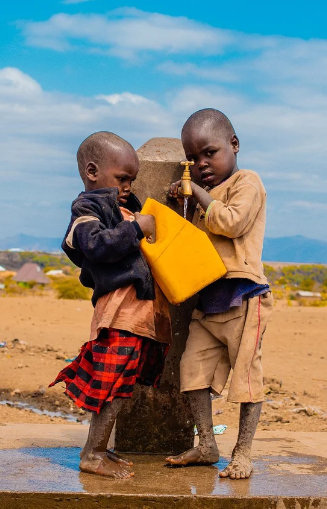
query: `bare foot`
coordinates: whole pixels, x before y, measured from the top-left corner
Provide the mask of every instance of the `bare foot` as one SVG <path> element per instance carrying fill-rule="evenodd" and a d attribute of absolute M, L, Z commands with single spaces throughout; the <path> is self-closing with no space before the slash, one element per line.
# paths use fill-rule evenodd
<path fill-rule="evenodd" d="M 165 460 L 173 465 L 178 465 L 182 466 L 189 465 L 207 465 L 212 464 L 218 462 L 219 458 L 219 451 L 217 447 L 213 446 L 209 448 L 201 448 L 198 446 L 187 451 L 179 455 L 167 457 Z"/>
<path fill-rule="evenodd" d="M 129 467 L 133 466 L 133 462 L 119 456 L 119 455 L 112 451 L 107 449 L 106 452 L 107 458 L 113 461 L 114 462 L 124 466 Z"/>
<path fill-rule="evenodd" d="M 225 478 L 230 477 L 230 479 L 244 479 L 249 478 L 253 470 L 253 466 L 250 458 L 250 454 L 238 452 L 232 455 L 233 456 L 231 461 L 225 469 L 221 472 L 219 474 L 220 477 Z"/>
<path fill-rule="evenodd" d="M 95 453 L 91 453 L 84 455 L 80 462 L 79 467 L 82 472 L 119 479 L 124 479 L 129 478 L 134 476 L 134 473 L 124 468 L 116 462 L 108 458 L 106 452 L 102 453 L 99 452 Z"/>

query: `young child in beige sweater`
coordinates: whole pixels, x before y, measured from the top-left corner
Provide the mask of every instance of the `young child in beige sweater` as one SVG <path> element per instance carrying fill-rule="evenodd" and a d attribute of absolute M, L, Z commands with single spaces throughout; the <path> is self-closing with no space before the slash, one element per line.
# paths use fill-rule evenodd
<path fill-rule="evenodd" d="M 210 393 L 220 394 L 226 384 L 231 368 L 233 372 L 228 394 L 228 401 L 241 404 L 239 433 L 230 464 L 219 475 L 235 479 L 248 478 L 252 472 L 251 453 L 252 440 L 258 423 L 264 397 L 261 358 L 262 352 L 261 347 L 262 339 L 272 308 L 272 297 L 261 260 L 265 223 L 266 192 L 258 174 L 249 170 L 239 170 L 237 166 L 237 154 L 239 150 L 239 141 L 228 118 L 218 110 L 204 109 L 193 114 L 186 122 L 182 130 L 182 141 L 187 159 L 194 161 L 192 186 L 193 200 L 189 207 L 188 215 L 198 227 L 206 232 L 219 253 L 228 271 L 224 278 L 210 285 L 200 292 L 198 305 L 193 315 L 185 351 L 181 361 L 181 391 L 188 393 L 199 436 L 199 445 L 177 456 L 168 457 L 167 461 L 174 465 L 207 464 L 217 463 L 219 452 L 213 432 L 212 411 Z M 170 195 L 177 198 L 180 181 L 171 186 Z"/>

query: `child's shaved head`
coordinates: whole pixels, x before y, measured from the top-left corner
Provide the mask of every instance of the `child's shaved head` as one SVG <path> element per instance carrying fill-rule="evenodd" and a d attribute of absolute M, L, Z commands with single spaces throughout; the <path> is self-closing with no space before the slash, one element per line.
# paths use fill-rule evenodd
<path fill-rule="evenodd" d="M 107 188 L 117 188 L 118 192 L 117 199 L 120 204 L 125 204 L 131 191 L 131 184 L 136 178 L 139 168 L 139 161 L 136 152 L 130 143 L 113 133 L 102 131 L 91 135 L 83 141 L 78 150 L 77 155 L 77 159 L 79 172 L 85 186 L 85 191 L 90 191 Z"/>
<path fill-rule="evenodd" d="M 220 111 L 212 108 L 206 108 L 198 111 L 191 115 L 185 123 L 182 129 L 181 138 L 187 160 L 193 160 L 194 164 L 191 171 L 196 182 L 203 186 L 214 187 L 230 176 L 233 172 L 237 171 L 236 156 L 239 150 L 239 141 L 236 135 L 233 127 L 227 116 Z"/>
<path fill-rule="evenodd" d="M 212 132 L 218 137 L 222 137 L 225 139 L 230 139 L 234 134 L 235 136 L 235 131 L 230 121 L 226 115 L 220 111 L 212 108 L 207 108 L 198 111 L 192 114 L 187 120 L 184 125 L 182 129 L 182 139 L 190 133 L 196 131 L 204 130 Z"/>
<path fill-rule="evenodd" d="M 79 173 L 84 183 L 86 178 L 85 171 L 87 164 L 91 162 L 97 165 L 100 169 L 108 165 L 108 161 L 116 156 L 117 152 L 130 152 L 135 154 L 134 148 L 128 142 L 112 132 L 101 131 L 93 134 L 86 138 L 81 144 L 77 152 L 77 158 Z"/>

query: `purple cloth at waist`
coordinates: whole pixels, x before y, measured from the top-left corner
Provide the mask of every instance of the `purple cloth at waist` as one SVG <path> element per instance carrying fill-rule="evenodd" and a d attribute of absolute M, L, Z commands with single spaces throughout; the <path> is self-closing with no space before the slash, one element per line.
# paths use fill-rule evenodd
<path fill-rule="evenodd" d="M 199 294 L 199 300 L 196 308 L 207 314 L 211 314 L 225 312 L 229 310 L 230 308 L 242 305 L 242 301 L 266 293 L 270 290 L 269 285 L 258 284 L 248 279 L 242 278 L 223 279 L 223 278 L 202 289 Z"/>

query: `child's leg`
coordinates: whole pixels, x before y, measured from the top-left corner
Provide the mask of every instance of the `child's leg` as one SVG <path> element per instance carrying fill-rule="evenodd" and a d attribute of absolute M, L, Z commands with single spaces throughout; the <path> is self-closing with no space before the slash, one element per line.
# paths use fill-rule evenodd
<path fill-rule="evenodd" d="M 110 451 L 107 451 L 107 444 L 117 416 L 124 403 L 124 399 L 120 398 L 116 398 L 110 403 L 106 403 L 102 408 L 99 414 L 93 414 L 92 417 L 87 441 L 81 453 L 80 470 L 84 472 L 116 478 L 128 478 L 135 474 L 126 469 L 132 464 L 120 458 Z"/>
<path fill-rule="evenodd" d="M 241 398 L 257 401 L 257 403 L 241 403 L 240 411 L 239 432 L 237 442 L 232 454 L 232 459 L 228 466 L 220 473 L 220 477 L 229 477 L 233 479 L 241 479 L 249 477 L 253 469 L 251 458 L 251 448 L 253 439 L 259 420 L 264 396 L 261 358 L 262 354 L 261 346 L 264 332 L 273 307 L 273 300 L 270 292 L 264 295 L 251 298 L 247 302 L 246 322 L 243 327 L 242 338 L 237 353 L 233 355 L 234 350 L 229 344 L 229 353 L 232 360 L 233 375 L 229 389 L 229 400 L 237 403 L 239 393 L 243 393 Z"/>
<path fill-rule="evenodd" d="M 259 420 L 262 406 L 262 402 L 257 403 L 241 403 L 240 412 L 239 432 L 237 442 L 232 454 L 232 459 L 228 466 L 220 473 L 220 477 L 229 477 L 232 479 L 243 479 L 249 477 L 253 469 L 251 458 L 251 448 L 253 439 Z"/>
<path fill-rule="evenodd" d="M 197 427 L 199 438 L 199 445 L 179 455 L 166 458 L 169 463 L 177 465 L 200 464 L 211 464 L 216 463 L 219 459 L 219 451 L 215 439 L 213 431 L 212 408 L 210 393 L 209 389 L 202 389 L 188 392 L 191 407 L 195 423 Z"/>

